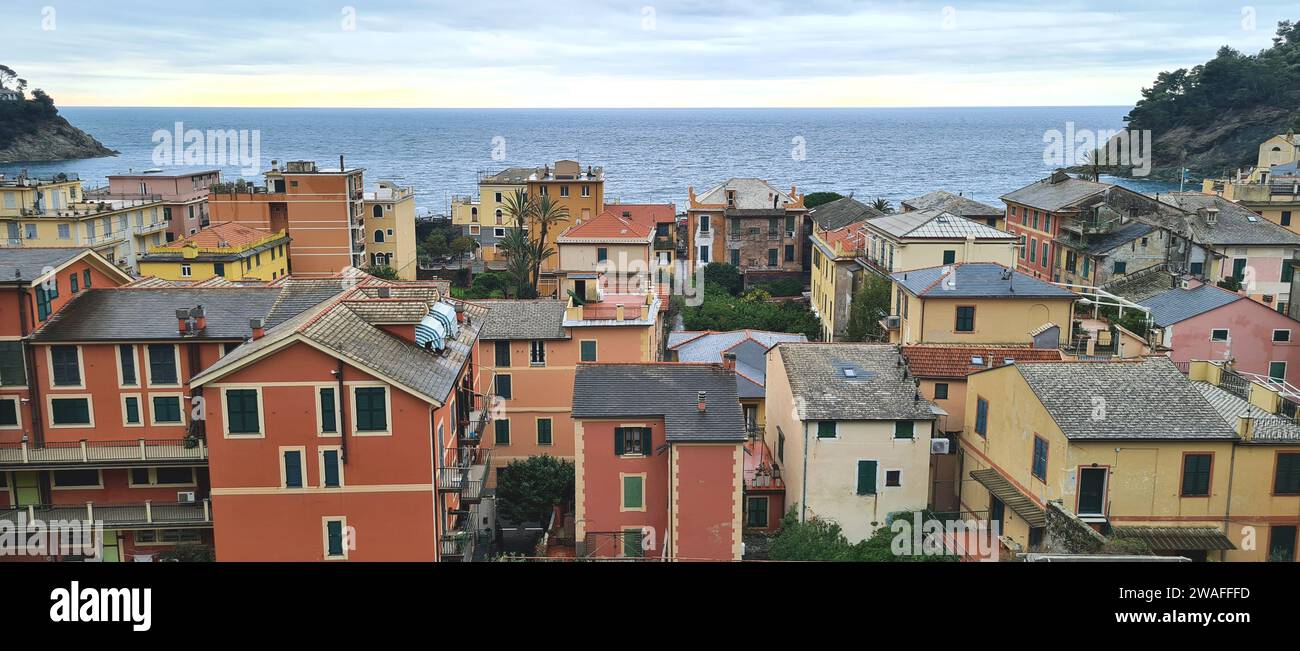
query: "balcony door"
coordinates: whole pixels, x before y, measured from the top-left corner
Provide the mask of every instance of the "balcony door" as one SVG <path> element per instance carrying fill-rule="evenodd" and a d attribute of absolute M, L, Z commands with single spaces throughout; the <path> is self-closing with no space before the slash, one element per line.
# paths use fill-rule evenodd
<path fill-rule="evenodd" d="M 1077 514 L 1081 516 L 1097 516 L 1104 515 L 1106 499 L 1108 468 L 1080 468 L 1079 473 L 1079 486 Z"/>
<path fill-rule="evenodd" d="M 14 506 L 40 505 L 44 503 L 41 497 L 39 474 L 37 471 L 21 471 L 14 473 Z"/>

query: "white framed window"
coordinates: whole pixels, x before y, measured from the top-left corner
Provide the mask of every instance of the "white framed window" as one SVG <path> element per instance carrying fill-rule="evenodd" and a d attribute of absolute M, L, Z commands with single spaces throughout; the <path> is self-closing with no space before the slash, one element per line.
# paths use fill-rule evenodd
<path fill-rule="evenodd" d="M 186 410 L 186 402 L 182 393 L 165 393 L 161 394 L 150 394 L 148 398 L 150 419 L 150 424 L 156 426 L 182 426 L 186 424 L 185 414 Z"/>
<path fill-rule="evenodd" d="M 1291 329 L 1274 329 L 1272 333 L 1272 341 L 1278 343 L 1287 343 L 1291 341 Z"/>
<path fill-rule="evenodd" d="M 190 264 L 181 264 L 181 277 L 187 278 L 192 276 L 192 268 Z"/>
<path fill-rule="evenodd" d="M 93 398 L 90 394 L 53 394 L 46 396 L 47 408 L 51 428 L 91 428 L 95 426 Z"/>
<path fill-rule="evenodd" d="M 141 394 L 135 393 L 133 394 L 121 394 L 122 421 L 124 427 L 143 427 L 144 423 L 144 409 L 142 401 Z"/>
<path fill-rule="evenodd" d="M 100 489 L 104 488 L 102 471 L 98 469 L 66 469 L 51 471 L 51 490 L 69 490 Z"/>
<path fill-rule="evenodd" d="M 128 473 L 128 488 L 168 487 L 181 488 L 197 486 L 197 474 L 194 467 L 171 467 L 164 466 L 148 468 L 132 468 Z"/>
<path fill-rule="evenodd" d="M 493 229 L 493 236 L 496 238 L 504 238 L 506 235 L 506 229 L 504 228 L 497 227 Z"/>
<path fill-rule="evenodd" d="M 336 438 L 341 436 L 341 430 L 340 425 L 342 421 L 340 410 L 339 390 L 337 385 L 316 385 L 315 390 L 315 396 L 317 424 L 317 433 L 319 437 Z"/>
<path fill-rule="evenodd" d="M 323 516 L 322 521 L 322 532 L 323 554 L 324 560 L 348 560 L 350 543 L 346 516 Z"/>
<path fill-rule="evenodd" d="M 620 512 L 646 512 L 646 507 L 645 491 L 646 487 L 646 473 L 620 473 Z"/>
<path fill-rule="evenodd" d="M 6 396 L 0 396 L 0 430 L 23 430 L 21 402 L 19 395 L 8 395 Z"/>
<path fill-rule="evenodd" d="M 265 426 L 263 393 L 261 387 L 254 385 L 236 385 L 221 388 L 221 407 L 223 438 L 265 438 Z"/>
<path fill-rule="evenodd" d="M 374 436 L 392 436 L 392 425 L 391 392 L 384 383 L 367 383 L 351 386 L 349 393 L 351 403 L 352 429 L 353 436 L 359 437 Z"/>
<path fill-rule="evenodd" d="M 340 445 L 330 445 L 317 447 L 318 466 L 321 488 L 340 488 L 345 486 L 344 473 L 344 465 L 342 461 L 342 450 Z"/>
<path fill-rule="evenodd" d="M 300 489 L 310 487 L 308 480 L 305 457 L 306 448 L 302 446 L 280 446 L 279 450 L 280 472 L 280 488 L 285 489 Z"/>

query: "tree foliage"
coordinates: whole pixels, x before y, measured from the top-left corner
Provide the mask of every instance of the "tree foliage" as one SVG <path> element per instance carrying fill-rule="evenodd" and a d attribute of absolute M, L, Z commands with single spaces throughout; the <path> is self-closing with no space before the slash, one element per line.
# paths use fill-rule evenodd
<path fill-rule="evenodd" d="M 684 324 L 687 329 L 723 331 L 745 329 L 753 329 L 802 334 L 814 341 L 820 336 L 821 324 L 806 306 L 796 301 L 770 301 L 771 295 L 762 289 L 754 289 L 737 296 L 732 295 L 720 284 L 710 284 L 706 283 L 702 305 L 684 307 L 682 313 Z"/>
<path fill-rule="evenodd" d="M 388 280 L 398 280 L 398 272 L 390 266 L 386 265 L 369 265 L 362 270 L 369 275 Z"/>
<path fill-rule="evenodd" d="M 555 506 L 559 506 L 566 510 L 573 505 L 575 497 L 575 467 L 573 462 L 548 455 L 541 455 L 513 461 L 498 476 L 498 483 L 496 491 L 498 514 L 506 520 L 517 524 L 527 522 L 547 523 Z"/>
<path fill-rule="evenodd" d="M 1248 55 L 1226 46 L 1220 48 L 1213 59 L 1201 65 L 1159 73 L 1152 86 L 1142 89 L 1142 98 L 1125 118 L 1131 128 L 1161 131 L 1181 127 L 1199 128 L 1210 125 L 1227 112 L 1263 105 L 1294 107 L 1300 105 L 1300 27 L 1291 21 L 1282 21 L 1278 26 L 1272 46 L 1254 55 Z"/>
<path fill-rule="evenodd" d="M 850 310 L 846 334 L 847 341 L 878 341 L 884 338 L 885 332 L 879 323 L 881 319 L 889 314 L 891 305 L 891 283 L 884 278 L 872 273 L 864 272 L 863 281 L 854 294 Z"/>
<path fill-rule="evenodd" d="M 743 290 L 743 278 L 739 270 L 729 263 L 711 262 L 706 265 L 704 273 L 704 281 L 705 287 L 717 287 L 734 296 L 741 294 Z"/>
<path fill-rule="evenodd" d="M 844 196 L 835 192 L 815 192 L 805 195 L 804 200 L 804 204 L 805 208 L 811 209 L 836 200 L 844 198 Z"/>
<path fill-rule="evenodd" d="M 892 544 L 895 534 L 889 526 L 879 526 L 872 536 L 857 543 L 849 543 L 840 526 L 835 522 L 814 517 L 800 523 L 793 507 L 783 518 L 778 532 L 770 544 L 768 555 L 771 560 L 786 561 L 886 562 L 954 562 L 956 557 L 943 555 L 900 555 L 893 553 Z M 896 517 L 912 518 L 912 514 L 899 512 Z"/>

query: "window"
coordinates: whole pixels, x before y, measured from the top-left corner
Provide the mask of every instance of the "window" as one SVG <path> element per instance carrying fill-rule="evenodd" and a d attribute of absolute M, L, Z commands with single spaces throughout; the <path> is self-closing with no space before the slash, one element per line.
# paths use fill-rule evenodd
<path fill-rule="evenodd" d="M 977 434 L 983 437 L 987 437 L 988 416 L 989 406 L 988 401 L 982 398 L 977 398 L 976 418 L 974 428 Z"/>
<path fill-rule="evenodd" d="M 549 446 L 553 444 L 552 433 L 552 418 L 538 418 L 536 422 L 537 424 L 537 444 L 542 445 Z"/>
<path fill-rule="evenodd" d="M 507 419 L 498 419 L 494 421 L 494 439 L 495 445 L 502 446 L 506 446 L 510 445 L 510 421 Z"/>
<path fill-rule="evenodd" d="M 1196 276 L 1200 276 L 1203 274 L 1204 262 L 1193 262 L 1189 264 L 1189 274 Z"/>
<path fill-rule="evenodd" d="M 281 449 L 283 465 L 283 488 L 303 488 L 304 482 L 303 453 L 301 449 Z"/>
<path fill-rule="evenodd" d="M 141 425 L 140 406 L 139 398 L 135 396 L 125 396 L 123 400 L 124 413 L 123 416 L 125 425 Z"/>
<path fill-rule="evenodd" d="M 1279 381 L 1285 381 L 1286 375 L 1287 363 L 1284 361 L 1274 361 L 1269 363 L 1268 371 L 1269 379 Z"/>
<path fill-rule="evenodd" d="M 946 265 L 950 265 L 955 263 L 955 250 L 944 250 L 943 253 L 943 260 L 942 264 Z"/>
<path fill-rule="evenodd" d="M 580 342 L 580 361 L 585 362 L 597 362 L 597 341 L 593 340 L 584 340 Z"/>
<path fill-rule="evenodd" d="M 175 347 L 170 344 L 150 344 L 148 348 L 149 366 L 149 381 L 151 385 L 173 385 L 178 383 Z"/>
<path fill-rule="evenodd" d="M 183 420 L 181 410 L 181 396 L 170 395 L 172 396 L 153 396 L 151 400 L 152 408 L 152 420 L 154 424 L 182 424 Z"/>
<path fill-rule="evenodd" d="M 1272 339 L 1273 342 L 1291 342 L 1291 331 L 1288 329 L 1279 329 L 1273 330 Z"/>
<path fill-rule="evenodd" d="M 632 510 L 645 510 L 644 487 L 645 475 L 622 475 L 622 496 L 621 503 L 623 511 Z"/>
<path fill-rule="evenodd" d="M 53 382 L 54 386 L 80 386 L 81 382 L 78 350 L 77 346 L 50 346 L 50 353 Z"/>
<path fill-rule="evenodd" d="M 180 270 L 181 268 L 181 275 L 184 279 L 192 276 L 192 268 L 190 264 L 182 264 Z"/>
<path fill-rule="evenodd" d="M 502 399 L 512 399 L 512 377 L 509 375 L 497 375 L 495 385 L 495 394 Z"/>
<path fill-rule="evenodd" d="M 912 421 L 895 421 L 894 438 L 897 439 L 914 439 L 914 427 L 915 423 Z"/>
<path fill-rule="evenodd" d="M 1034 436 L 1033 451 L 1031 470 L 1033 476 L 1045 482 L 1047 475 L 1048 453 L 1048 441 L 1038 436 Z"/>
<path fill-rule="evenodd" d="M 1229 340 L 1229 329 L 1213 329 L 1211 332 L 1211 341 L 1220 342 L 1225 342 Z"/>
<path fill-rule="evenodd" d="M 545 341 L 541 340 L 532 340 L 530 348 L 530 365 L 537 366 L 544 366 L 546 361 L 546 352 Z"/>
<path fill-rule="evenodd" d="M 123 386 L 138 386 L 138 380 L 136 372 L 135 351 L 134 347 L 130 345 L 119 345 L 119 361 L 121 376 L 121 382 Z"/>
<path fill-rule="evenodd" d="M 224 394 L 226 405 L 226 426 L 229 434 L 257 434 L 261 433 L 260 426 L 258 395 L 258 389 L 225 389 Z"/>
<path fill-rule="evenodd" d="M 774 249 L 768 249 L 768 266 L 778 266 L 778 250 L 773 248 Z"/>
<path fill-rule="evenodd" d="M 52 487 L 56 489 L 73 488 L 87 488 L 102 487 L 100 471 L 96 469 L 77 469 L 75 470 L 56 470 L 51 472 L 52 482 Z"/>
<path fill-rule="evenodd" d="M 52 421 L 55 426 L 91 425 L 92 421 L 89 398 L 53 398 L 50 400 Z"/>
<path fill-rule="evenodd" d="M 764 528 L 768 526 L 769 522 L 768 514 L 769 506 L 769 498 L 765 496 L 757 497 L 751 496 L 746 499 L 746 527 Z"/>
<path fill-rule="evenodd" d="M 1113 264 L 1113 273 L 1117 275 L 1126 273 L 1126 261 L 1115 261 Z"/>
<path fill-rule="evenodd" d="M 191 486 L 196 485 L 196 475 L 193 467 L 160 467 L 158 468 L 136 468 L 131 470 L 129 485 L 133 487 L 166 486 Z"/>
<path fill-rule="evenodd" d="M 385 387 L 356 387 L 355 392 L 356 426 L 357 432 L 383 432 L 388 430 L 387 413 L 387 393 Z"/>
<path fill-rule="evenodd" d="M 934 389 L 934 399 L 938 400 L 943 399 L 947 399 L 949 396 L 949 385 L 946 383 L 936 383 Z"/>
<path fill-rule="evenodd" d="M 836 421 L 819 421 L 817 428 L 817 438 L 837 438 Z"/>
<path fill-rule="evenodd" d="M 956 308 L 956 319 L 955 330 L 958 332 L 973 332 L 975 329 L 975 314 L 976 308 L 973 306 L 960 306 Z"/>
<path fill-rule="evenodd" d="M 1036 238 L 1031 238 L 1030 242 L 1029 255 L 1029 261 L 1032 263 L 1037 263 L 1038 242 Z"/>
<path fill-rule="evenodd" d="M 1300 452 L 1280 452 L 1277 456 L 1273 478 L 1273 493 L 1279 495 L 1295 495 L 1300 494 Z"/>
<path fill-rule="evenodd" d="M 651 429 L 642 427 L 615 427 L 615 454 L 620 456 L 633 455 L 649 455 L 651 448 Z"/>
<path fill-rule="evenodd" d="M 733 266 L 738 267 L 740 266 L 740 249 L 730 249 L 730 262 Z"/>
<path fill-rule="evenodd" d="M 710 246 L 699 246 L 699 259 L 703 261 L 710 261 Z"/>
<path fill-rule="evenodd" d="M 857 463 L 857 472 L 856 495 L 873 495 L 877 493 L 876 485 L 877 461 L 871 460 L 859 460 Z"/>
<path fill-rule="evenodd" d="M 494 344 L 495 353 L 494 358 L 495 365 L 499 367 L 511 367 L 510 345 L 510 341 L 496 341 Z"/>
<path fill-rule="evenodd" d="M 342 486 L 340 456 L 340 450 L 337 448 L 320 448 L 322 486 L 326 488 L 335 488 Z"/>
<path fill-rule="evenodd" d="M 885 479 L 885 487 L 901 487 L 901 470 L 886 470 Z"/>
<path fill-rule="evenodd" d="M 603 262 L 607 261 L 608 257 L 608 249 L 605 247 L 597 247 L 597 262 Z"/>
<path fill-rule="evenodd" d="M 778 426 L 778 446 L 777 453 L 778 461 L 784 463 L 784 455 L 785 435 Z"/>
<path fill-rule="evenodd" d="M 1285 226 L 1291 226 L 1292 211 L 1282 211 L 1280 219 L 1280 225 Z"/>
<path fill-rule="evenodd" d="M 0 341 L 0 386 L 26 386 L 26 376 L 25 363 L 22 343 L 18 341 Z"/>
<path fill-rule="evenodd" d="M 345 521 L 340 518 L 328 518 L 324 520 L 324 531 L 325 559 L 346 559 L 347 555 L 344 543 L 344 535 Z"/>
<path fill-rule="evenodd" d="M 1183 458 L 1183 469 L 1181 495 L 1187 497 L 1210 496 L 1211 474 L 1213 455 L 1206 453 L 1186 453 Z"/>
<path fill-rule="evenodd" d="M 69 276 L 70 284 L 70 289 L 71 293 L 75 294 L 79 292 L 79 278 L 78 274 L 74 272 Z"/>
<path fill-rule="evenodd" d="M 699 232 L 710 232 L 710 215 L 701 215 L 699 222 Z"/>
<path fill-rule="evenodd" d="M 0 397 L 0 428 L 16 428 L 20 426 L 19 414 L 18 410 L 19 400 L 18 396 L 7 396 L 5 397 Z"/>
<path fill-rule="evenodd" d="M 336 402 L 335 389 L 331 387 L 323 387 L 319 389 L 320 429 L 321 433 L 338 433 L 337 419 L 338 415 Z"/>

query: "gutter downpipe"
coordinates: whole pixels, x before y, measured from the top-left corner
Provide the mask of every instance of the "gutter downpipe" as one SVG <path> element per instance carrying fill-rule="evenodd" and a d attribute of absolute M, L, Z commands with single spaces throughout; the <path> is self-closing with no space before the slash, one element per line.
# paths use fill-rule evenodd
<path fill-rule="evenodd" d="M 808 464 L 809 450 L 808 427 L 808 422 L 803 420 L 803 437 L 804 441 L 803 452 L 803 475 L 801 479 L 800 522 L 806 522 L 806 514 L 807 506 L 806 502 L 807 488 Z"/>
<path fill-rule="evenodd" d="M 348 446 L 347 442 L 348 422 L 346 407 L 347 402 L 345 393 L 344 370 L 344 363 L 342 359 L 338 359 L 336 372 L 337 378 L 337 398 L 339 411 L 340 453 L 340 459 L 341 463 L 346 465 L 348 456 Z"/>
<path fill-rule="evenodd" d="M 1230 462 L 1228 483 L 1224 519 L 1224 534 L 1231 539 L 1230 524 L 1230 516 L 1233 484 L 1235 473 L 1235 458 L 1238 442 L 1232 441 L 1232 451 L 1230 455 Z M 1220 550 L 1220 561 L 1226 561 L 1226 556 L 1227 550 Z"/>
<path fill-rule="evenodd" d="M 25 373 L 25 380 L 28 385 L 28 398 L 32 416 L 31 421 L 32 436 L 33 444 L 39 447 L 44 447 L 43 418 L 39 403 L 39 387 L 36 375 L 35 356 L 34 348 L 26 339 L 30 334 L 27 322 L 29 310 L 24 308 L 24 297 L 29 308 L 33 299 L 23 285 L 16 285 L 16 297 L 20 319 L 20 333 L 23 339 L 22 344 L 24 361 L 26 366 Z"/>

